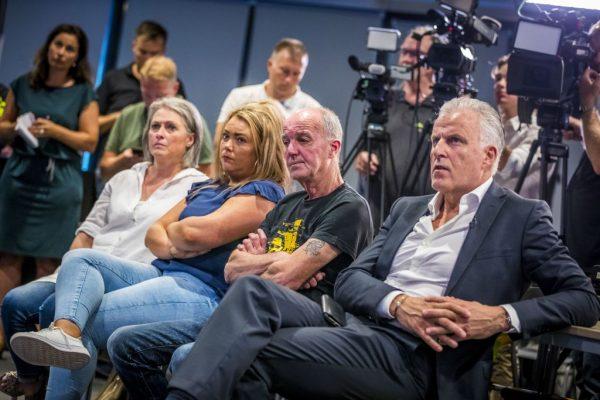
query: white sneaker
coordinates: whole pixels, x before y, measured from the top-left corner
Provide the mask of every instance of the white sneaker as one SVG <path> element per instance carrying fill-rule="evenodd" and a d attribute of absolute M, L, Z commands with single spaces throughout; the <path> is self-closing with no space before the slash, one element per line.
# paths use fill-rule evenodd
<path fill-rule="evenodd" d="M 83 345 L 81 339 L 73 337 L 65 333 L 60 329 L 51 324 L 49 328 L 43 329 L 37 332 L 23 332 L 14 334 L 10 341 L 10 348 L 22 359 L 31 364 L 41 366 L 51 366 L 69 369 L 73 370 L 81 368 L 87 364 L 90 360 L 90 355 L 87 349 Z"/>

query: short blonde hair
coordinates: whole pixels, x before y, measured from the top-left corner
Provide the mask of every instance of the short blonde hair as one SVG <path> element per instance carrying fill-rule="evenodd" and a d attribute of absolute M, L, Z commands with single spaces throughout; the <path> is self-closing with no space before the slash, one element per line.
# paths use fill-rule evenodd
<path fill-rule="evenodd" d="M 177 68 L 175 63 L 170 57 L 159 55 L 150 58 L 146 61 L 140 71 L 141 78 L 149 78 L 155 80 L 177 81 Z"/>
<path fill-rule="evenodd" d="M 285 150 L 281 136 L 283 132 L 283 116 L 276 105 L 270 99 L 246 104 L 234 110 L 229 114 L 224 122 L 223 127 L 233 118 L 238 118 L 246 123 L 249 127 L 253 141 L 256 163 L 252 175 L 246 180 L 270 180 L 283 186 L 287 186 L 288 178 L 288 173 L 284 157 Z M 229 178 L 223 169 L 220 161 L 221 141 L 223 129 L 215 138 L 216 155 L 214 165 L 215 176 L 216 180 L 225 183 L 229 183 Z"/>

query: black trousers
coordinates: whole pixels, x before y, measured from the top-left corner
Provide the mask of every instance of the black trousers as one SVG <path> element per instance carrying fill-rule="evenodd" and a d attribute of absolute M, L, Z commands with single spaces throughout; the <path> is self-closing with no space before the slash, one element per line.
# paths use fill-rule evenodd
<path fill-rule="evenodd" d="M 348 322 L 345 327 L 335 328 L 327 326 L 319 305 L 298 293 L 252 275 L 241 279 L 232 286 L 213 315 L 200 333 L 188 357 L 172 376 L 169 399 L 257 399 L 270 398 L 273 393 L 281 393 L 285 398 L 412 399 L 425 399 L 433 371 L 432 354 L 423 348 L 411 352 L 386 332 L 386 328 L 367 325 L 347 313 Z"/>

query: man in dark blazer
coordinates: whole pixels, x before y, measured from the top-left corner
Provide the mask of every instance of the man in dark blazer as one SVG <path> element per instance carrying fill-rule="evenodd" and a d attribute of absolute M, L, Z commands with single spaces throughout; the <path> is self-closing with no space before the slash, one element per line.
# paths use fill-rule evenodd
<path fill-rule="evenodd" d="M 536 200 L 527 200 L 491 182 L 503 144 L 502 127 L 497 113 L 487 104 L 471 98 L 452 99 L 443 106 L 432 130 L 431 176 L 436 195 L 397 200 L 375 240 L 337 279 L 334 296 L 347 312 L 345 327 L 329 327 L 319 307 L 295 293 L 268 281 L 244 277 L 232 287 L 198 337 L 190 355 L 173 374 L 169 399 L 267 398 L 275 391 L 287 398 L 444 399 L 486 399 L 494 339 L 499 332 L 513 332 L 528 337 L 574 324 L 592 326 L 600 317 L 600 304 L 589 282 L 557 236 L 547 204 Z M 519 300 L 532 280 L 537 283 L 546 296 L 537 299 Z"/>

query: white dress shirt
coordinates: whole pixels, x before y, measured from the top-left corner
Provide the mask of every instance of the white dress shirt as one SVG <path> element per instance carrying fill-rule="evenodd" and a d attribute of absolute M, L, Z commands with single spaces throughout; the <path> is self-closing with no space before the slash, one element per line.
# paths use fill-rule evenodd
<path fill-rule="evenodd" d="M 443 296 L 449 281 L 457 259 L 471 224 L 483 198 L 492 183 L 491 178 L 474 190 L 462 196 L 459 202 L 459 210 L 457 215 L 434 231 L 433 222 L 439 214 L 443 197 L 438 193 L 434 196 L 428 205 L 429 213 L 420 218 L 397 251 L 386 279 L 385 283 L 398 289 L 389 293 L 378 305 L 378 315 L 389 319 L 393 318 L 389 311 L 390 306 L 395 297 L 403 293 L 413 297 L 436 296 Z M 511 322 L 515 330 L 519 331 L 520 326 L 516 312 L 511 305 L 503 305 L 511 317 Z"/>
<path fill-rule="evenodd" d="M 75 233 L 83 232 L 93 237 L 92 249 L 104 251 L 114 256 L 145 263 L 149 263 L 156 258 L 144 244 L 146 232 L 149 227 L 186 196 L 192 184 L 208 179 L 205 175 L 194 168 L 187 168 L 176 174 L 170 181 L 166 182 L 152 193 L 150 197 L 144 201 L 141 200 L 142 186 L 149 162 L 141 162 L 128 169 L 120 172 L 108 181 L 90 213 Z M 40 281 L 56 282 L 57 270 L 54 274 L 41 278 Z"/>
<path fill-rule="evenodd" d="M 537 138 L 540 127 L 533 123 L 531 124 L 520 123 L 518 116 L 515 116 L 504 123 L 505 140 L 506 146 L 512 150 L 505 166 L 495 174 L 494 179 L 498 184 L 509 189 L 514 190 L 516 186 L 518 179 L 525 165 L 533 141 Z M 519 194 L 527 198 L 531 198 L 535 199 L 539 198 L 540 168 L 540 150 L 538 147 L 526 176 Z M 532 121 L 535 121 L 536 113 L 532 114 Z M 553 171 L 549 169 L 549 174 Z"/>

